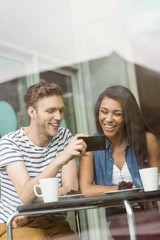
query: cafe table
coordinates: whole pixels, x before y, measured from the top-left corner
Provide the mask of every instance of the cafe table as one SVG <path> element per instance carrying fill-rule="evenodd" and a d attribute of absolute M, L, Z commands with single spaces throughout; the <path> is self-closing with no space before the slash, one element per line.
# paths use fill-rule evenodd
<path fill-rule="evenodd" d="M 135 226 L 134 213 L 132 207 L 132 203 L 137 203 L 151 201 L 160 200 L 160 190 L 156 191 L 146 192 L 140 189 L 139 191 L 118 191 L 112 194 L 106 194 L 102 196 L 94 197 L 83 197 L 83 196 L 75 198 L 60 198 L 58 202 L 42 203 L 36 203 L 24 205 L 19 205 L 16 210 L 9 218 L 7 222 L 7 234 L 8 240 L 12 240 L 12 223 L 13 219 L 17 216 L 23 215 L 27 215 L 44 214 L 61 212 L 76 211 L 91 209 L 102 208 L 120 207 L 124 206 L 126 210 L 127 217 L 130 236 L 130 240 L 136 240 L 136 231 Z"/>

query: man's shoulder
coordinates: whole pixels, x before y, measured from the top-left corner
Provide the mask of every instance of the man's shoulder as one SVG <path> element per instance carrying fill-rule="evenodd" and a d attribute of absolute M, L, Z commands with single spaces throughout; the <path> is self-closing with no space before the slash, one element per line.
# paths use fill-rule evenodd
<path fill-rule="evenodd" d="M 52 138 L 52 143 L 56 144 L 54 143 L 58 142 L 62 144 L 66 143 L 64 144 L 66 144 L 70 141 L 73 136 L 71 132 L 68 128 L 60 127 L 62 128 L 59 128 L 57 135 Z"/>
<path fill-rule="evenodd" d="M 3 136 L 2 136 L 1 140 L 3 141 L 4 140 L 14 140 L 22 138 L 23 134 L 23 133 L 22 129 L 18 129 L 18 130 L 10 132 Z"/>
<path fill-rule="evenodd" d="M 71 135 L 72 137 L 72 133 L 71 132 L 68 128 L 60 127 L 58 131 L 58 132 L 57 136 L 64 135 L 64 134 L 67 135 Z"/>

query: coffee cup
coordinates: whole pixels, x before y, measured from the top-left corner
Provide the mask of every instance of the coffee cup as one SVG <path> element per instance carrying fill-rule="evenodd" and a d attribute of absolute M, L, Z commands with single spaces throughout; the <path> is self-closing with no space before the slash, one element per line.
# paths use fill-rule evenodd
<path fill-rule="evenodd" d="M 34 192 L 37 197 L 42 197 L 44 202 L 47 203 L 47 202 L 51 202 L 58 201 L 58 184 L 59 186 L 58 182 L 59 182 L 58 178 L 44 178 L 39 180 L 39 184 L 33 186 Z M 41 190 L 41 194 L 40 192 Z"/>
<path fill-rule="evenodd" d="M 150 191 L 154 191 L 158 190 L 158 167 L 151 167 L 149 168 L 140 169 L 139 171 L 140 175 L 143 186 L 143 188 L 145 192 Z"/>

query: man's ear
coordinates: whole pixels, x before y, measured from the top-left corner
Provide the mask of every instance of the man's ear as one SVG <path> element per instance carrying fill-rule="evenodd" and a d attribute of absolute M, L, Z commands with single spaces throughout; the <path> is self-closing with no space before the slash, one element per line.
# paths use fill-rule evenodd
<path fill-rule="evenodd" d="M 36 115 L 36 111 L 35 108 L 34 108 L 31 106 L 29 106 L 27 110 L 28 114 L 32 120 L 33 119 L 34 119 Z"/>

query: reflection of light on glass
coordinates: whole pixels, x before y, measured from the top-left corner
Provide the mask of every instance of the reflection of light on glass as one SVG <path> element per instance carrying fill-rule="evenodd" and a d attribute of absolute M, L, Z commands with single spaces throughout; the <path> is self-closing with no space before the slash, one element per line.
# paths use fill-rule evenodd
<path fill-rule="evenodd" d="M 2 136 L 12 131 L 15 131 L 17 127 L 17 119 L 16 114 L 14 110 L 10 104 L 8 102 L 4 101 L 0 101 L 0 135 Z"/>
<path fill-rule="evenodd" d="M 60 126 L 66 128 L 67 126 L 65 119 L 63 119 Z"/>
<path fill-rule="evenodd" d="M 69 92 L 64 94 L 63 95 L 64 98 L 69 98 L 73 96 L 73 93 Z"/>
<path fill-rule="evenodd" d="M 24 74 L 25 68 L 23 62 L 18 61 L 3 57 L 0 57 L 0 81 L 2 82 L 6 80 L 13 79 L 17 78 L 19 76 L 23 76 Z"/>
<path fill-rule="evenodd" d="M 143 32 L 153 31 L 157 29 L 158 30 L 160 26 L 160 13 L 159 15 L 160 4 L 159 0 L 149 1 L 151 2 L 146 2 L 145 0 L 139 1 L 129 0 L 131 1 L 125 0 L 121 2 L 120 6 L 122 13 L 123 22 L 123 26 L 126 31 L 126 33 L 124 34 L 131 35 L 137 35 L 145 33 Z"/>

